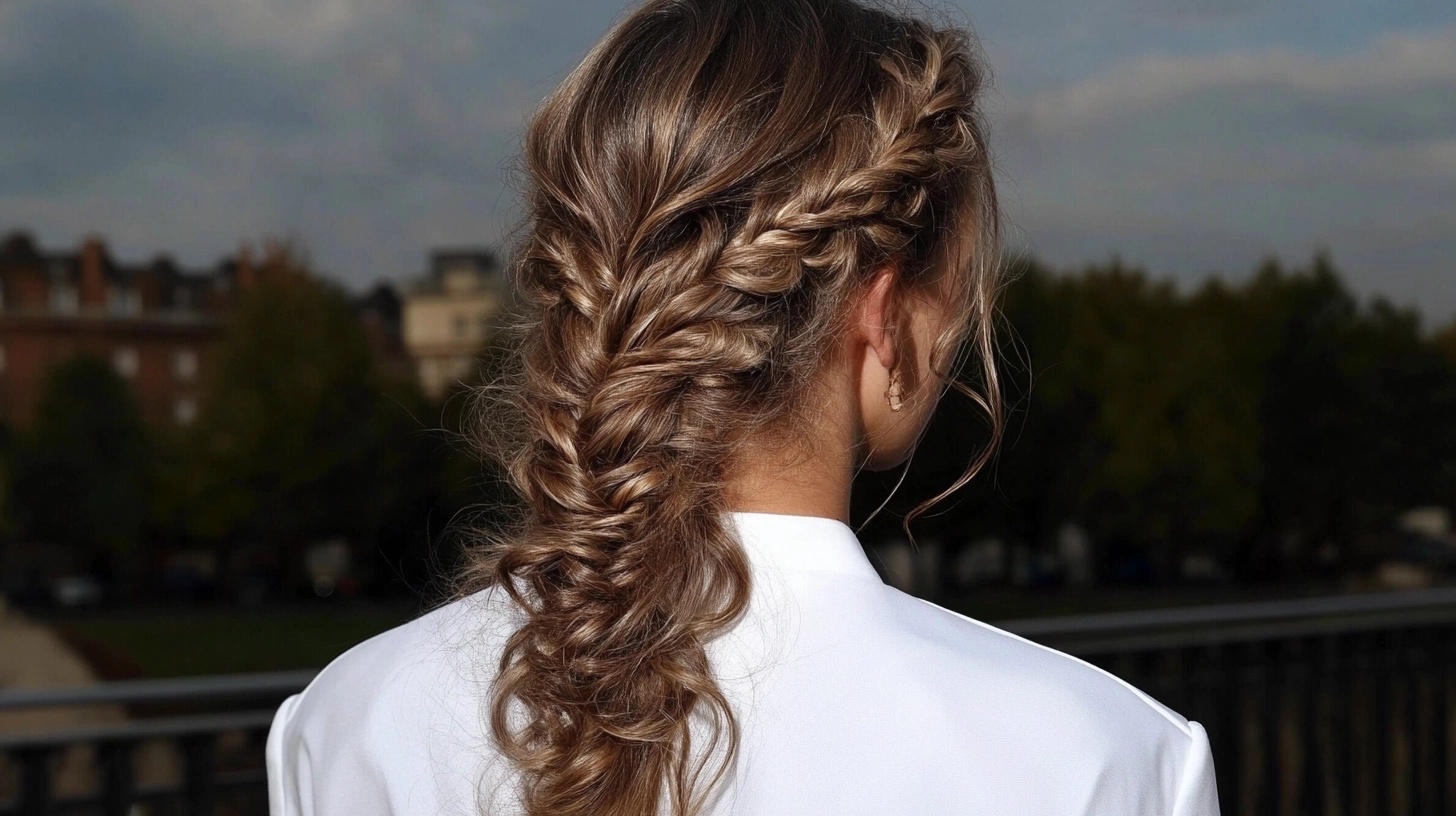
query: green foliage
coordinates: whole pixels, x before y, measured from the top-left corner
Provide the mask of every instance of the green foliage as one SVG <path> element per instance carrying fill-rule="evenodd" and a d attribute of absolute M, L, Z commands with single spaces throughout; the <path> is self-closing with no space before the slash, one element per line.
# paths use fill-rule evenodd
<path fill-rule="evenodd" d="M 73 546 L 84 552 L 110 551 L 116 553 L 131 551 L 144 534 L 154 474 L 151 444 L 130 390 L 104 359 L 87 355 L 63 362 L 48 372 L 34 425 L 18 438 L 9 500 L 19 535 L 26 539 Z"/>
<path fill-rule="evenodd" d="M 1410 506 L 1456 500 L 1456 325 L 1426 339 L 1415 313 L 1378 300 L 1364 306 L 1346 289 L 1327 254 L 1317 253 L 1305 269 L 1287 271 L 1271 259 L 1237 287 L 1215 280 L 1186 295 L 1116 260 L 1063 276 L 1027 260 L 1014 264 L 1005 300 L 1000 367 L 1009 414 L 1007 437 L 993 465 L 959 496 L 917 528 L 917 534 L 956 541 L 992 533 L 1048 549 L 1063 521 L 1075 520 L 1089 528 L 1095 541 L 1142 550 L 1166 578 L 1180 554 L 1195 549 L 1221 553 L 1250 577 L 1304 569 L 1322 544 L 1344 551 L 1361 532 L 1388 526 L 1396 513 Z M 870 529 L 876 534 L 888 533 L 904 510 L 950 483 L 984 439 L 961 401 L 949 398 L 942 406 L 887 517 Z M 897 475 L 856 486 L 857 514 L 875 508 Z"/>
<path fill-rule="evenodd" d="M 208 384 L 193 438 L 195 476 L 190 482 L 190 514 L 195 533 L 208 539 L 240 534 L 258 537 L 337 534 L 342 517 L 338 509 L 355 503 L 372 475 L 367 471 L 377 385 L 367 341 L 342 291 L 318 278 L 299 275 L 280 279 L 267 278 L 241 296 L 217 353 L 215 375 Z"/>
<path fill-rule="evenodd" d="M 1433 341 L 1434 346 L 1445 354 L 1452 363 L 1456 365 L 1456 320 L 1435 334 Z"/>
<path fill-rule="evenodd" d="M 13 503 L 13 490 L 17 452 L 17 442 L 13 430 L 8 424 L 0 423 L 0 546 L 4 546 L 5 542 L 13 540 L 18 532 Z"/>
<path fill-rule="evenodd" d="M 1295 569 L 1323 545 L 1347 553 L 1358 533 L 1385 527 L 1396 513 L 1413 505 L 1450 502 L 1454 497 L 1441 488 L 1439 473 L 1456 459 L 1456 440 L 1448 418 L 1456 414 L 1456 368 L 1423 336 L 1417 314 L 1377 299 L 1363 307 L 1343 285 L 1327 253 L 1318 253 L 1307 270 L 1286 273 L 1268 262 L 1247 289 L 1248 308 L 1260 332 L 1252 339 L 1262 351 L 1264 393 L 1260 415 L 1265 434 L 1259 535 L 1251 537 L 1248 559 L 1256 571 Z"/>
<path fill-rule="evenodd" d="M 1249 578 L 1308 570 L 1322 549 L 1350 553 L 1353 541 L 1412 505 L 1456 505 L 1456 325 L 1427 334 L 1415 313 L 1378 300 L 1363 304 L 1347 290 L 1327 253 L 1318 253 L 1302 268 L 1288 269 L 1269 259 L 1238 285 L 1215 280 L 1186 293 L 1116 260 L 1060 275 L 1028 259 L 1013 263 L 1003 308 L 999 365 L 1008 415 L 1005 441 L 987 471 L 915 527 L 916 535 L 957 543 L 993 534 L 1049 550 L 1063 522 L 1078 521 L 1101 549 L 1145 552 L 1160 575 L 1171 578 L 1179 556 L 1196 549 L 1221 555 Z M 477 375 L 436 405 L 412 381 L 384 378 L 345 293 L 285 253 L 235 307 L 216 353 L 198 422 L 184 432 L 147 433 L 126 386 L 103 359 L 78 357 L 51 372 L 35 426 L 12 440 L 0 431 L 0 481 L 10 535 L 144 558 L 140 543 L 156 538 L 180 545 L 260 545 L 296 568 L 301 543 L 341 535 L 358 544 L 377 587 L 402 584 L 417 594 L 451 569 L 475 530 L 492 526 L 518 505 L 493 462 L 481 461 L 474 442 L 517 433 L 478 392 L 501 388 L 514 358 L 498 341 L 481 350 Z M 868 475 L 855 484 L 855 518 L 861 521 L 900 487 L 865 534 L 868 539 L 897 533 L 903 513 L 956 480 L 989 437 L 974 408 L 952 391 L 937 413 L 908 473 Z"/>
<path fill-rule="evenodd" d="M 461 547 L 478 546 L 477 532 L 495 532 L 515 519 L 525 509 L 521 498 L 509 484 L 501 459 L 510 455 L 525 429 L 515 420 L 507 399 L 518 372 L 515 352 L 501 331 L 494 331 L 477 355 L 477 363 L 471 374 L 445 395 L 441 410 L 443 431 L 448 435 L 451 451 L 452 484 L 468 485 L 471 501 L 467 512 L 458 518 Z"/>
<path fill-rule="evenodd" d="M 355 543 L 380 585 L 398 579 L 418 590 L 433 558 L 434 535 L 463 500 L 464 487 L 450 481 L 461 472 L 449 463 L 455 455 L 438 426 L 437 408 L 424 398 L 414 380 L 393 381 L 381 375 L 366 337 L 343 290 L 309 274 L 300 262 L 286 258 L 291 274 L 267 276 L 240 298 L 226 329 L 198 419 L 186 442 L 185 463 L 173 481 L 169 517 L 181 524 L 190 538 L 226 545 L 257 544 L 279 554 L 280 562 L 296 570 L 298 546 L 318 538 L 340 535 Z"/>

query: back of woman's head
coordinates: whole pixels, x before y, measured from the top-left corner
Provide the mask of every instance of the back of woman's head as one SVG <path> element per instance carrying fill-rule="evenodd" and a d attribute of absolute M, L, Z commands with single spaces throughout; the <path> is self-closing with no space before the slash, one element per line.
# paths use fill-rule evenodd
<path fill-rule="evenodd" d="M 730 764 L 738 742 L 737 722 L 710 669 L 705 646 L 743 613 L 751 590 L 747 558 L 726 524 L 723 484 L 747 441 L 775 434 L 787 440 L 808 416 L 804 401 L 872 268 L 893 262 L 907 290 L 947 267 L 956 329 L 942 339 L 937 359 L 947 368 L 968 336 L 990 374 L 990 316 L 998 254 L 998 212 L 978 99 L 985 72 L 968 35 L 839 0 L 650 0 L 618 24 L 538 110 L 524 139 L 526 224 L 511 266 L 524 311 L 518 329 L 519 366 L 507 402 L 481 408 L 481 440 L 514 439 L 502 456 L 526 510 L 518 525 L 484 549 L 471 575 L 503 586 L 524 609 L 524 622 L 505 645 L 491 703 L 494 738 L 522 773 L 524 809 L 532 814 L 694 813 Z M 689 740 L 690 715 L 710 730 L 710 746 Z M 950 245 L 972 247 L 968 257 L 935 262 Z M 996 415 L 993 386 L 980 401 Z"/>

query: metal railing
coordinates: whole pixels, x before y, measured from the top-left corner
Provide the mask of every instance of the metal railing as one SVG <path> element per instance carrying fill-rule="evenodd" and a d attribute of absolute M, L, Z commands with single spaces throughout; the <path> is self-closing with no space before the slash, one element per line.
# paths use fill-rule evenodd
<path fill-rule="evenodd" d="M 0 733 L 0 757 L 8 758 L 13 768 L 9 801 L 0 801 L 0 814 L 31 816 L 62 813 L 95 813 L 134 816 L 136 805 L 147 805 L 146 813 L 225 814 L 266 813 L 266 779 L 262 759 L 263 747 L 275 708 L 284 697 L 301 689 L 315 675 L 311 670 L 247 675 L 115 682 L 68 688 L 0 691 L 0 711 L 104 705 L 162 709 L 163 715 L 47 730 L 39 733 Z M 79 785 L 81 792 L 57 790 L 58 765 L 71 758 L 90 764 L 90 781 Z M 138 770 L 144 747 L 155 764 L 174 765 L 175 774 L 161 768 L 162 781 L 149 781 Z M 91 748 L 90 756 L 66 756 L 78 748 Z"/>
<path fill-rule="evenodd" d="M 1224 814 L 1363 816 L 1456 814 L 1456 588 L 1428 590 L 996 622 L 998 627 L 1080 657 L 1132 683 L 1209 730 Z M 267 812 L 262 750 L 273 710 L 284 697 L 305 686 L 313 671 L 241 676 L 109 683 L 68 689 L 0 692 L 0 711 L 105 704 L 167 709 L 162 715 L 36 734 L 0 734 L 0 752 L 15 768 L 14 794 L 0 804 L 0 814 L 102 813 L 135 816 L 133 804 L 144 804 L 148 814 L 257 814 Z M 90 747 L 94 783 L 84 795 L 60 796 L 55 785 L 58 757 L 81 746 Z M 179 759 L 179 771 L 161 783 L 138 780 L 137 753 L 147 742 L 168 745 Z"/>

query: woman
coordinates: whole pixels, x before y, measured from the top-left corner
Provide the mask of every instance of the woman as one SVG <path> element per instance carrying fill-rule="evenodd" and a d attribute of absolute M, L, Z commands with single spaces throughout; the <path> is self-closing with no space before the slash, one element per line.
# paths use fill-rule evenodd
<path fill-rule="evenodd" d="M 279 710 L 267 747 L 273 816 L 393 814 L 907 814 L 1216 816 L 1213 766 L 1204 729 L 1092 665 L 893 590 L 880 581 L 848 525 L 852 476 L 905 463 L 947 384 L 959 349 L 976 353 L 981 406 L 1000 430 L 991 323 L 999 249 L 998 209 L 979 102 L 985 72 L 967 33 L 861 7 L 848 0 L 649 0 L 615 27 L 536 113 L 524 141 L 528 220 L 512 266 L 522 301 L 518 375 L 506 406 L 482 402 L 483 442 L 506 440 L 504 459 L 526 509 L 517 526 L 483 547 L 460 599 L 346 652 Z"/>

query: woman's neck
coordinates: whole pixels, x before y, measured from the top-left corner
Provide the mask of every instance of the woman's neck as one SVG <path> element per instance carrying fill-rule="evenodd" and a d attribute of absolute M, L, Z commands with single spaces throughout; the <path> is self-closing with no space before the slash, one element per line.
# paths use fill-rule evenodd
<path fill-rule="evenodd" d="M 800 462 L 800 467 L 782 468 L 767 466 L 747 468 L 727 485 L 726 508 L 732 511 L 755 512 L 824 517 L 849 523 L 852 464 L 836 463 L 834 467 L 826 467 L 823 461 Z"/>
<path fill-rule="evenodd" d="M 824 517 L 849 523 L 851 488 L 857 465 L 856 442 L 852 416 L 820 417 L 813 429 L 794 435 L 791 440 L 767 438 L 742 449 L 725 489 L 727 510 Z"/>

